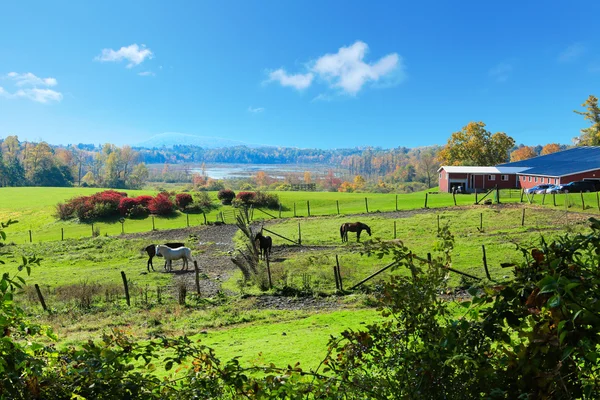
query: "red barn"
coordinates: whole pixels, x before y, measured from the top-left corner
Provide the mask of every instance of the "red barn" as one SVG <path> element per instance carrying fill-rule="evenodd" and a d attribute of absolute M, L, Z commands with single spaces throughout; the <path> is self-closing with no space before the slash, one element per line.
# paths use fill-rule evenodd
<path fill-rule="evenodd" d="M 581 146 L 550 154 L 510 163 L 501 164 L 494 167 L 470 166 L 443 166 L 438 170 L 440 191 L 451 192 L 453 187 L 461 186 L 462 190 L 468 192 L 488 190 L 496 186 L 500 188 L 529 188 L 543 183 L 550 184 L 565 184 L 573 181 L 586 180 L 600 180 L 600 146 Z"/>

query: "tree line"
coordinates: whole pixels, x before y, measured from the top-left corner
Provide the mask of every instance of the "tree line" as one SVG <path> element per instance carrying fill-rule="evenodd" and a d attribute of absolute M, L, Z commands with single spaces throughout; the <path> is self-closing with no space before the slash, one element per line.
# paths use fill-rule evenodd
<path fill-rule="evenodd" d="M 70 146 L 54 146 L 42 141 L 37 143 L 31 142 L 21 142 L 16 135 L 12 135 L 0 140 L 0 186 L 70 186 L 76 183 L 82 186 L 96 186 L 120 188 L 140 188 L 148 178 L 148 171 L 144 163 L 139 161 L 139 153 L 128 146 L 119 147 L 111 144 L 106 144 L 98 148 L 86 145 Z"/>

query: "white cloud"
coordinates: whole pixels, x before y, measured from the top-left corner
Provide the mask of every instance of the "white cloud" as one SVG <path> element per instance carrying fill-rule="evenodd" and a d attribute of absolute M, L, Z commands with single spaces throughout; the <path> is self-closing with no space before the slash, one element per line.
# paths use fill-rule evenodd
<path fill-rule="evenodd" d="M 146 58 L 151 59 L 153 55 L 152 51 L 142 44 L 140 48 L 137 44 L 133 44 L 126 47 L 122 47 L 118 50 L 115 50 L 107 48 L 102 50 L 100 55 L 96 56 L 94 60 L 102 62 L 118 62 L 124 60 L 130 61 L 126 68 L 131 68 L 142 63 Z"/>
<path fill-rule="evenodd" d="M 17 86 L 57 86 L 57 80 L 54 78 L 40 78 L 30 72 L 21 74 L 14 72 L 7 73 L 7 77 L 15 81 Z"/>
<path fill-rule="evenodd" d="M 512 64 L 506 62 L 502 62 L 489 70 L 488 75 L 493 78 L 498 82 L 506 82 L 513 70 Z"/>
<path fill-rule="evenodd" d="M 395 77 L 400 81 L 404 79 L 404 73 L 401 58 L 397 53 L 392 53 L 385 56 L 373 63 L 367 63 L 363 61 L 368 50 L 368 45 L 360 40 L 348 47 L 341 47 L 336 54 L 327 54 L 319 58 L 313 65 L 312 70 L 328 81 L 332 87 L 339 88 L 344 92 L 348 94 L 354 95 L 358 93 L 366 83 L 370 81 L 377 82 L 386 77 L 389 77 L 391 73 L 399 69 L 399 76 Z"/>
<path fill-rule="evenodd" d="M 16 97 L 20 97 L 29 99 L 38 102 L 45 104 L 52 101 L 60 102 L 64 96 L 61 93 L 50 89 L 43 89 L 33 88 L 31 89 L 21 89 L 16 92 L 11 96 Z"/>
<path fill-rule="evenodd" d="M 558 55 L 558 61 L 563 63 L 568 62 L 574 61 L 578 58 L 583 54 L 584 54 L 586 50 L 585 46 L 580 43 L 574 43 L 568 47 L 562 52 Z"/>
<path fill-rule="evenodd" d="M 296 74 L 292 75 L 288 74 L 284 69 L 280 68 L 280 69 L 273 71 L 269 73 L 269 81 L 275 81 L 279 82 L 283 86 L 289 86 L 293 87 L 298 90 L 304 89 L 310 86 L 313 80 L 314 76 L 312 73 L 302 74 Z"/>
<path fill-rule="evenodd" d="M 331 88 L 344 94 L 355 95 L 368 83 L 373 83 L 373 86 L 384 87 L 394 86 L 404 80 L 406 76 L 401 57 L 396 53 L 391 53 L 374 62 L 364 62 L 365 57 L 368 52 L 368 45 L 361 41 L 357 41 L 348 47 L 341 47 L 336 54 L 325 54 L 307 65 L 307 73 L 289 74 L 282 68 L 269 73 L 269 82 L 276 81 L 283 86 L 290 86 L 300 90 L 309 87 L 313 82 L 315 77 L 319 77 Z"/>
<path fill-rule="evenodd" d="M 0 86 L 0 96 L 11 99 L 20 98 L 25 98 L 39 103 L 60 102 L 63 97 L 62 93 L 44 87 L 55 87 L 58 83 L 55 78 L 40 78 L 32 73 L 24 73 L 10 72 L 4 78 L 14 82 L 16 91 L 12 94 Z"/>
<path fill-rule="evenodd" d="M 261 113 L 265 111 L 265 108 L 261 107 L 256 107 L 254 108 L 250 106 L 248 108 L 248 112 L 255 113 Z"/>
<path fill-rule="evenodd" d="M 156 74 L 154 72 L 150 71 L 144 71 L 137 74 L 140 76 L 155 76 Z"/>

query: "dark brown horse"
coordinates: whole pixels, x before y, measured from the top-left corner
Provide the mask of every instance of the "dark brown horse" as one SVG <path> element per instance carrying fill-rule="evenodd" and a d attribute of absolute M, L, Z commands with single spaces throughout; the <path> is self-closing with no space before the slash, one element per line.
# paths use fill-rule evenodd
<path fill-rule="evenodd" d="M 340 233 L 342 242 L 348 242 L 348 232 L 357 232 L 357 242 L 360 241 L 360 236 L 362 231 L 365 230 L 371 237 L 371 230 L 369 226 L 363 223 L 359 222 L 353 223 L 343 223 L 340 228 Z"/>
<path fill-rule="evenodd" d="M 255 237 L 256 238 L 254 239 L 259 241 L 259 249 L 260 255 L 264 259 L 265 259 L 270 256 L 271 252 L 272 244 L 272 238 L 269 236 L 263 236 L 262 232 L 258 232 Z"/>
<path fill-rule="evenodd" d="M 150 245 L 149 245 L 144 249 L 147 253 L 149 257 L 147 264 L 148 273 L 149 271 L 150 273 L 150 267 L 152 267 L 152 270 L 155 271 L 152 262 L 153 257 L 156 255 L 156 244 L 152 244 Z M 176 248 L 185 246 L 185 243 L 175 242 L 171 243 L 165 243 L 166 246 L 170 248 Z"/>

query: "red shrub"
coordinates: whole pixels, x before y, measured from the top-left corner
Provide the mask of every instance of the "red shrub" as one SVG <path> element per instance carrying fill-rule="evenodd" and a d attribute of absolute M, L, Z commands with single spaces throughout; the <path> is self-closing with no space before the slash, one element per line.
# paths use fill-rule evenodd
<path fill-rule="evenodd" d="M 149 195 L 141 195 L 135 198 L 137 202 L 141 205 L 145 207 L 148 207 L 150 202 L 153 200 L 153 197 Z"/>
<path fill-rule="evenodd" d="M 243 204 L 248 204 L 252 203 L 256 196 L 256 192 L 239 192 L 236 197 L 236 199 L 240 200 Z"/>
<path fill-rule="evenodd" d="M 124 197 L 123 199 L 122 197 L 118 207 L 119 212 L 121 216 L 125 216 L 128 215 L 133 207 L 140 204 L 139 202 L 136 198 L 132 198 Z"/>
<path fill-rule="evenodd" d="M 193 199 L 191 195 L 186 193 L 181 193 L 176 195 L 176 201 L 175 201 L 177 206 L 180 210 L 184 210 L 186 206 L 192 203 L 193 203 Z"/>
<path fill-rule="evenodd" d="M 159 215 L 167 215 L 171 214 L 174 210 L 174 204 L 170 199 L 168 193 L 162 192 L 157 195 L 149 204 L 148 208 L 152 214 Z"/>

